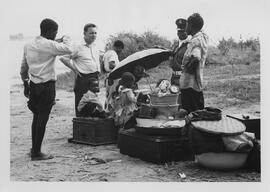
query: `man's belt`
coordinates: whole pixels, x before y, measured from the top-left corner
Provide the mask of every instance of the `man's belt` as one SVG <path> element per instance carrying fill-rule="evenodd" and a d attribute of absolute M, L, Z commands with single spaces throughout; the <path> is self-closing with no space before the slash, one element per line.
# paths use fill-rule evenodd
<path fill-rule="evenodd" d="M 180 76 L 182 73 L 182 71 L 173 71 L 172 74 L 175 75 Z"/>

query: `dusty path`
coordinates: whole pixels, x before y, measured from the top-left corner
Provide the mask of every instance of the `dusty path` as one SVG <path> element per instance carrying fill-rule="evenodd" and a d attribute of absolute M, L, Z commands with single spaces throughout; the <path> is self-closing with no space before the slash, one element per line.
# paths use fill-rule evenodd
<path fill-rule="evenodd" d="M 46 161 L 32 162 L 27 154 L 31 146 L 31 132 L 30 128 L 32 115 L 26 106 L 26 100 L 23 95 L 21 86 L 12 86 L 10 93 L 11 104 L 10 109 L 11 120 L 10 125 L 10 181 L 110 181 L 128 181 L 149 182 L 147 181 L 157 182 L 161 181 L 168 182 L 193 182 L 204 181 L 211 182 L 222 181 L 257 182 L 261 180 L 260 174 L 243 170 L 228 172 L 209 171 L 198 166 L 193 162 L 174 162 L 163 165 L 157 165 L 124 155 L 120 154 L 116 145 L 110 145 L 93 147 L 85 145 L 67 143 L 67 139 L 72 136 L 72 117 L 74 116 L 73 107 L 73 102 L 74 96 L 72 92 L 68 92 L 61 90 L 57 90 L 57 102 L 52 111 L 50 119 L 47 125 L 47 129 L 43 145 L 43 150 L 53 154 L 56 158 Z M 252 114 L 258 113 L 259 109 L 259 104 L 254 104 L 240 109 L 236 106 L 233 108 L 223 109 L 224 113 L 235 112 L 240 113 L 248 111 Z M 177 173 L 185 173 L 187 178 L 181 179 Z M 97 158 L 103 160 L 103 162 L 98 162 L 90 159 Z"/>

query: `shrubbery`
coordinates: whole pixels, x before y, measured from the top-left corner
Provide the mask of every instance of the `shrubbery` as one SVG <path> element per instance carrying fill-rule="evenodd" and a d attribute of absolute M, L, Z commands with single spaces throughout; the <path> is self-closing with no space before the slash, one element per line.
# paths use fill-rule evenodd
<path fill-rule="evenodd" d="M 248 65 L 253 62 L 259 62 L 260 60 L 260 43 L 258 38 L 252 38 L 248 39 L 245 41 L 241 41 L 237 42 L 232 38 L 227 39 L 227 40 L 223 38 L 223 39 L 219 41 L 219 43 L 217 47 L 209 47 L 208 57 L 207 58 L 206 65 L 213 64 L 229 64 L 233 65 L 238 64 L 246 64 Z"/>
<path fill-rule="evenodd" d="M 140 35 L 128 32 L 122 32 L 115 35 L 110 36 L 108 40 L 107 39 L 107 44 L 106 48 L 110 50 L 115 40 L 121 40 L 125 43 L 125 47 L 123 51 L 121 56 L 120 54 L 120 60 L 121 60 L 134 53 L 138 51 L 142 50 L 156 46 L 160 46 L 166 48 L 170 48 L 171 46 L 171 42 L 164 37 L 159 36 L 158 34 L 150 31 L 147 31 L 142 34 L 140 34 Z"/>

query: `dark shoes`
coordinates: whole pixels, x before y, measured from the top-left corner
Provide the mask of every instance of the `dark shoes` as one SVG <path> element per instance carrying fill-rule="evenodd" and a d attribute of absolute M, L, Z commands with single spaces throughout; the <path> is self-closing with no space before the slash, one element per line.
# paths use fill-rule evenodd
<path fill-rule="evenodd" d="M 35 154 L 33 153 L 31 153 L 31 159 L 32 161 L 47 160 L 54 158 L 52 155 L 46 154 L 40 152 Z"/>

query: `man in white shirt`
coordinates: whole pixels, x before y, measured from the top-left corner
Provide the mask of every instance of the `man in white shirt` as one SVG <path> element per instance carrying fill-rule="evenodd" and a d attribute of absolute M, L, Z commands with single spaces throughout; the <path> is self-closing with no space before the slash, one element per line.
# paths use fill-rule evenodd
<path fill-rule="evenodd" d="M 22 80 L 24 84 L 24 95 L 29 98 L 28 105 L 29 109 L 33 112 L 32 131 L 32 148 L 30 153 L 31 157 L 31 160 L 45 160 L 53 158 L 53 156 L 45 154 L 41 152 L 41 147 L 45 132 L 46 126 L 55 98 L 55 82 L 56 80 L 55 63 L 56 56 L 68 54 L 72 52 L 69 45 L 68 41 L 65 41 L 63 38 L 57 41 L 54 41 L 58 30 L 58 26 L 56 22 L 50 19 L 44 19 L 40 25 L 41 35 L 37 37 L 33 40 L 24 46 L 24 52 L 22 61 L 20 74 Z M 30 78 L 30 84 L 28 83 Z"/>
<path fill-rule="evenodd" d="M 115 41 L 113 45 L 113 49 L 111 50 L 106 51 L 106 52 L 103 57 L 104 71 L 107 73 L 111 72 L 118 64 L 119 62 L 119 55 L 122 51 L 124 48 L 124 43 L 122 41 L 118 40 L 116 41 Z"/>
<path fill-rule="evenodd" d="M 76 117 L 78 117 L 79 113 L 77 108 L 80 101 L 84 93 L 86 93 L 89 87 L 88 88 L 89 83 L 89 79 L 90 79 L 94 78 L 98 80 L 99 79 L 100 69 L 100 56 L 99 51 L 95 43 L 95 41 L 97 37 L 97 27 L 95 24 L 89 23 L 84 26 L 84 42 L 74 47 L 72 54 L 60 58 L 60 61 L 64 63 L 64 64 L 68 66 L 72 66 L 77 69 L 79 73 L 76 76 L 74 88 L 75 98 L 75 109 Z"/>

